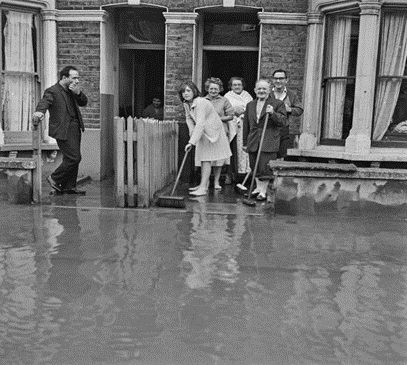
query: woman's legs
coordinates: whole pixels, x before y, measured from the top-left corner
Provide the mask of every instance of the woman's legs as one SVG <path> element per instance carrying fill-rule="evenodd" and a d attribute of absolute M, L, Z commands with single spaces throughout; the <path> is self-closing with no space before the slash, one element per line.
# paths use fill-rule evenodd
<path fill-rule="evenodd" d="M 206 195 L 209 186 L 209 182 L 211 171 L 211 162 L 209 161 L 201 161 L 201 181 L 199 186 L 197 190 L 193 191 L 190 192 L 190 195 L 198 196 L 202 195 Z"/>
<path fill-rule="evenodd" d="M 221 188 L 219 181 L 221 173 L 222 167 L 223 166 L 213 166 L 214 172 L 214 188 L 217 189 Z"/>

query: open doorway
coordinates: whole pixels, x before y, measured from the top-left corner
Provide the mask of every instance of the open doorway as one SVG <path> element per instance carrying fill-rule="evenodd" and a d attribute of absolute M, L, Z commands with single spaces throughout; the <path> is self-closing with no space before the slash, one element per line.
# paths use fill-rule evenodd
<path fill-rule="evenodd" d="M 137 117 L 141 117 L 144 108 L 152 102 L 153 98 L 158 97 L 163 101 L 164 69 L 164 65 L 165 55 L 163 50 L 120 49 L 119 60 L 119 117 L 129 117 L 127 116 Z"/>
<path fill-rule="evenodd" d="M 228 83 L 230 78 L 234 76 L 243 77 L 245 81 L 246 85 L 245 89 L 254 97 L 254 88 L 257 77 L 258 59 L 258 51 L 231 51 L 209 50 L 203 50 L 203 73 L 201 90 L 205 95 L 204 84 L 207 78 L 212 77 L 216 77 L 222 79 L 225 91 L 221 94 L 225 94 L 228 90 Z"/>

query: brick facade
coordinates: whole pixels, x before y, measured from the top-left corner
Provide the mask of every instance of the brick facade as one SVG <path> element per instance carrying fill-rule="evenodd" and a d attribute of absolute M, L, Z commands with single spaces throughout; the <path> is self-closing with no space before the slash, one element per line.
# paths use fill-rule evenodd
<path fill-rule="evenodd" d="M 79 71 L 81 79 L 81 84 L 88 98 L 88 105 L 82 111 L 86 128 L 99 128 L 100 124 L 100 24 L 97 22 L 58 22 L 57 31 L 57 39 L 58 45 L 57 49 L 58 67 L 58 71 L 67 65 L 73 65 L 77 67 Z"/>
<path fill-rule="evenodd" d="M 67 64 L 73 64 L 79 67 L 84 89 L 89 97 L 88 107 L 83 109 L 84 118 L 87 128 L 98 128 L 100 124 L 100 24 L 96 22 L 58 22 L 57 26 L 58 38 L 58 69 Z M 290 75 L 290 86 L 301 98 L 304 69 L 307 26 L 289 25 L 264 24 L 263 29 L 260 68 L 260 76 L 265 77 L 270 77 L 273 70 L 277 68 L 286 68 Z M 194 24 L 186 24 L 168 23 L 167 28 L 166 59 L 165 112 L 165 119 L 171 119 L 184 120 L 184 112 L 177 93 L 180 83 L 184 80 L 190 80 L 196 77 L 193 73 L 193 48 Z M 300 13 L 307 13 L 308 0 L 236 0 L 234 5 L 259 8 L 269 12 Z M 197 7 L 216 6 L 222 7 L 223 0 L 148 0 L 141 5 L 147 4 L 167 7 L 170 12 L 181 12 L 192 13 Z M 57 7 L 61 10 L 99 10 L 101 6 L 113 4 L 123 4 L 123 0 L 57 0 Z"/>
<path fill-rule="evenodd" d="M 189 24 L 168 24 L 167 29 L 167 47 L 166 52 L 167 56 L 166 71 L 166 78 L 165 119 L 171 119 L 184 120 L 184 111 L 180 102 L 178 94 L 179 85 L 184 81 L 192 79 L 193 57 L 193 25 Z"/>
<path fill-rule="evenodd" d="M 307 27 L 305 26 L 263 24 L 263 40 L 261 52 L 260 69 L 260 77 L 270 79 L 275 69 L 285 69 L 288 73 L 289 79 L 289 83 L 288 87 L 292 89 L 301 100 L 302 95 L 306 47 Z M 293 131 L 300 133 L 299 118 Z"/>

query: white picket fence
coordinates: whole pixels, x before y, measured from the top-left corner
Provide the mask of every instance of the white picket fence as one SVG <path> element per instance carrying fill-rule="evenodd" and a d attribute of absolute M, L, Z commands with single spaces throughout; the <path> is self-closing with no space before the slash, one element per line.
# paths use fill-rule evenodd
<path fill-rule="evenodd" d="M 116 205 L 120 207 L 148 207 L 156 193 L 174 181 L 177 173 L 178 165 L 178 121 L 160 121 L 152 119 L 132 118 L 124 118 L 114 117 L 115 133 L 115 183 Z"/>

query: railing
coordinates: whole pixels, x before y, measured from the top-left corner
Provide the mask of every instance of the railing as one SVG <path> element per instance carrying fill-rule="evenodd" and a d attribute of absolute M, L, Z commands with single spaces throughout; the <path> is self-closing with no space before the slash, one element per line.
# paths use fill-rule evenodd
<path fill-rule="evenodd" d="M 120 207 L 148 207 L 156 193 L 172 182 L 175 178 L 178 167 L 178 123 L 174 121 L 160 121 L 152 119 L 125 118 L 114 117 L 115 133 L 115 183 L 116 205 Z"/>

